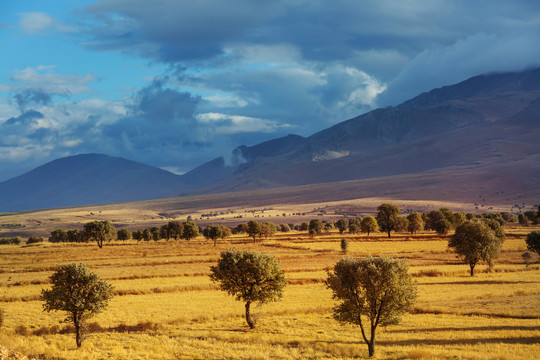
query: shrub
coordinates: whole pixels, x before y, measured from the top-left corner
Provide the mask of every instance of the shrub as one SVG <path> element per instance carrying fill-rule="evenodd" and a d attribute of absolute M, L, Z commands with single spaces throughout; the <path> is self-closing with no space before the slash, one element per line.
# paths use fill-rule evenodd
<path fill-rule="evenodd" d="M 18 245 L 22 243 L 22 239 L 19 237 L 14 237 L 10 238 L 6 238 L 0 239 L 0 245 Z"/>
<path fill-rule="evenodd" d="M 348 240 L 344 238 L 344 239 L 341 240 L 341 248 L 344 254 L 345 253 L 346 255 L 348 248 Z"/>
<path fill-rule="evenodd" d="M 44 241 L 44 238 L 40 237 L 33 236 L 29 238 L 28 239 L 26 243 L 29 244 L 40 243 Z"/>

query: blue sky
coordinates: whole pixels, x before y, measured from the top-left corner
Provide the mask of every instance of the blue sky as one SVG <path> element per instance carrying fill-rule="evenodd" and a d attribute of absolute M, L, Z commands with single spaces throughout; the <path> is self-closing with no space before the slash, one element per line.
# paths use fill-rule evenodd
<path fill-rule="evenodd" d="M 0 181 L 13 177 L 56 158 L 90 152 L 120 156 L 181 173 L 216 157 L 228 155 L 238 145 L 249 145 L 291 133 L 305 136 L 378 107 L 396 105 L 424 91 L 458 82 L 482 73 L 522 70 L 540 65 L 540 1 L 414 0 L 321 1 L 307 0 L 272 1 L 220 0 L 61 0 L 35 1 L 0 0 Z"/>

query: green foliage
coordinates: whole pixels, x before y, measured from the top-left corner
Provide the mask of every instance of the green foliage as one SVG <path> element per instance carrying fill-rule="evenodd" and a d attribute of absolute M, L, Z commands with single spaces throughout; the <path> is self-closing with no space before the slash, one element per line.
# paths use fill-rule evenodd
<path fill-rule="evenodd" d="M 256 237 L 261 237 L 262 235 L 263 227 L 262 229 L 262 224 L 254 220 L 252 220 L 247 223 L 246 233 L 253 238 L 253 241 L 256 242 Z"/>
<path fill-rule="evenodd" d="M 527 249 L 530 251 L 537 252 L 535 253 L 540 254 L 540 231 L 536 230 L 537 231 L 533 231 L 528 234 L 526 239 Z"/>
<path fill-rule="evenodd" d="M 183 223 L 183 229 L 181 238 L 182 238 L 189 241 L 193 238 L 196 238 L 199 234 L 199 229 L 195 222 L 191 221 L 187 221 Z"/>
<path fill-rule="evenodd" d="M 376 209 L 378 210 L 376 219 L 378 224 L 381 231 L 387 232 L 389 239 L 391 236 L 391 231 L 395 231 L 399 226 L 401 221 L 400 218 L 401 211 L 397 206 L 393 204 L 383 203 Z"/>
<path fill-rule="evenodd" d="M 20 245 L 22 242 L 22 238 L 18 237 L 13 237 L 9 238 L 4 238 L 0 239 L 0 245 Z"/>
<path fill-rule="evenodd" d="M 117 233 L 117 239 L 119 240 L 123 240 L 123 241 L 132 239 L 132 232 L 127 229 L 119 229 Z"/>
<path fill-rule="evenodd" d="M 467 221 L 457 227 L 455 233 L 451 238 L 448 246 L 454 249 L 455 252 L 463 257 L 470 267 L 470 275 L 474 276 L 474 268 L 480 260 L 487 261 L 491 268 L 494 259 L 498 257 L 500 253 L 501 246 L 505 238 L 504 232 L 499 223 L 493 220 L 492 222 L 478 221 Z"/>
<path fill-rule="evenodd" d="M 215 247 L 217 243 L 217 239 L 222 237 L 223 235 L 223 230 L 221 226 L 220 225 L 212 224 L 214 225 L 209 225 L 204 228 L 203 232 L 203 236 L 214 241 L 214 246 Z"/>
<path fill-rule="evenodd" d="M 415 234 L 419 231 L 424 229 L 424 221 L 422 220 L 422 216 L 418 213 L 417 212 L 413 212 L 407 216 L 408 224 L 407 229 L 411 234 Z"/>
<path fill-rule="evenodd" d="M 235 296 L 236 300 L 246 302 L 246 320 L 250 328 L 254 328 L 255 325 L 250 315 L 250 303 L 255 302 L 265 303 L 276 301 L 282 297 L 284 287 L 286 286 L 286 281 L 284 273 L 280 268 L 278 260 L 273 256 L 257 252 L 229 250 L 222 253 L 217 265 L 210 268 L 211 273 L 209 278 L 214 282 L 219 283 L 220 289 L 227 292 L 230 295 Z"/>
<path fill-rule="evenodd" d="M 44 241 L 44 238 L 40 237 L 32 236 L 27 239 L 26 244 L 31 244 L 40 243 Z"/>
<path fill-rule="evenodd" d="M 283 232 L 290 232 L 291 230 L 290 226 L 287 224 L 284 224 L 280 225 L 280 231 Z"/>
<path fill-rule="evenodd" d="M 341 248 L 343 252 L 344 253 L 346 254 L 348 250 L 348 240 L 344 238 L 344 239 L 341 240 Z"/>
<path fill-rule="evenodd" d="M 110 221 L 94 221 L 85 224 L 83 230 L 84 237 L 89 241 L 96 241 L 99 248 L 102 248 L 105 241 L 110 241 L 116 238 L 117 234 L 116 230 Z"/>
<path fill-rule="evenodd" d="M 371 232 L 376 232 L 379 230 L 379 226 L 376 219 L 372 216 L 367 216 L 362 219 L 360 226 L 361 226 L 361 231 L 367 233 L 368 237 Z"/>
<path fill-rule="evenodd" d="M 308 229 L 310 235 L 312 236 L 321 234 L 324 227 L 323 223 L 318 219 L 314 219 L 310 221 Z"/>
<path fill-rule="evenodd" d="M 266 239 L 274 235 L 277 231 L 277 225 L 271 222 L 264 222 L 262 225 L 261 233 Z"/>
<path fill-rule="evenodd" d="M 66 242 L 67 240 L 67 235 L 65 231 L 61 229 L 57 229 L 53 231 L 52 231 L 48 241 L 52 243 Z"/>
<path fill-rule="evenodd" d="M 386 256 L 375 258 L 370 256 L 362 259 L 343 258 L 335 265 L 333 271 L 329 272 L 326 284 L 333 291 L 333 298 L 339 301 L 338 305 L 334 307 L 334 318 L 341 323 L 349 323 L 360 326 L 363 338 L 368 347 L 370 357 L 374 355 L 375 335 L 378 325 L 385 326 L 398 323 L 402 314 L 411 309 L 417 296 L 416 286 L 414 285 L 408 272 L 408 266 L 404 260 L 396 260 Z"/>
<path fill-rule="evenodd" d="M 53 311 L 63 311 L 67 312 L 64 322 L 72 322 L 75 327 L 76 333 L 76 342 L 79 348 L 82 344 L 86 320 L 99 313 L 106 307 L 113 294 L 113 289 L 111 285 L 99 279 L 97 275 L 93 273 L 82 263 L 76 264 L 74 263 L 61 266 L 51 275 L 50 280 L 53 287 L 49 290 L 42 290 L 41 296 L 44 302 L 43 309 L 48 312 Z"/>
<path fill-rule="evenodd" d="M 336 221 L 335 226 L 339 231 L 340 235 L 341 234 L 348 229 L 348 223 L 347 219 L 343 218 Z"/>
<path fill-rule="evenodd" d="M 522 255 L 522 257 L 526 264 L 526 268 L 528 267 L 531 260 L 533 256 L 531 252 L 529 251 L 525 251 Z"/>
<path fill-rule="evenodd" d="M 445 214 L 442 210 L 448 210 L 443 208 L 440 210 L 434 210 L 429 213 L 426 226 L 428 229 L 436 231 L 438 234 L 443 235 L 448 233 L 452 227 L 452 223 L 447 219 L 453 218 L 453 214 L 449 211 Z"/>

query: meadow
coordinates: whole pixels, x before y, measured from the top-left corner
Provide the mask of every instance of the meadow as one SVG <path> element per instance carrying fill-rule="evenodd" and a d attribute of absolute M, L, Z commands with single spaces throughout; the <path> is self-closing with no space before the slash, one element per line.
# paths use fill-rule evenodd
<path fill-rule="evenodd" d="M 404 316 L 400 324 L 378 329 L 376 357 L 382 359 L 540 359 L 540 273 L 539 256 L 535 254 L 531 265 L 526 268 L 520 255 L 526 250 L 525 237 L 532 228 L 507 228 L 507 238 L 491 272 L 485 264 L 478 265 L 475 277 L 469 277 L 469 268 L 447 249 L 448 237 L 429 232 L 412 235 L 403 233 L 387 238 L 385 234 L 360 235 L 340 234 L 334 231 L 311 238 L 304 232 L 281 233 L 255 243 L 244 235 L 236 235 L 218 243 L 217 247 L 202 237 L 190 241 L 112 242 L 99 249 L 96 244 L 58 244 L 6 245 L 0 247 L 0 306 L 5 312 L 4 326 L 0 331 L 0 344 L 38 359 L 338 359 L 367 358 L 368 354 L 358 327 L 341 325 L 332 318 L 332 309 L 335 303 L 324 283 L 328 270 L 343 256 L 389 255 L 407 260 L 418 289 L 419 296 L 413 311 Z M 251 331 L 245 321 L 242 303 L 220 291 L 209 279 L 209 268 L 217 262 L 220 252 L 231 248 L 260 251 L 277 256 L 289 282 L 281 301 L 252 308 L 258 326 Z M 115 287 L 115 295 L 105 311 L 90 320 L 90 333 L 81 348 L 77 349 L 71 327 L 62 321 L 64 313 L 44 313 L 40 291 L 49 287 L 48 278 L 59 264 L 82 262 Z M 339 246 L 342 238 L 349 239 L 348 254 L 344 254 Z"/>

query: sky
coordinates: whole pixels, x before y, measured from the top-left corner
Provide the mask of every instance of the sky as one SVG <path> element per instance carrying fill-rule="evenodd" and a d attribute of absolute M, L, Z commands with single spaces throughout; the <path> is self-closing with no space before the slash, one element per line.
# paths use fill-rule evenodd
<path fill-rule="evenodd" d="M 379 107 L 394 106 L 425 91 L 459 82 L 476 75 L 493 72 L 519 71 L 540 66 L 540 1 L 472 0 L 290 0 L 284 1 L 220 0 L 0 0 L 0 182 L 22 174 L 51 160 L 80 153 L 99 153 L 131 159 L 181 174 L 220 155 L 226 159 L 238 145 L 252 145 L 292 133 L 306 136 Z"/>

